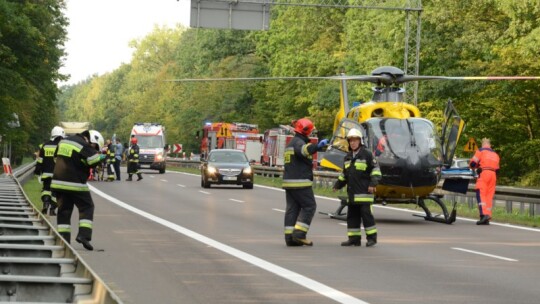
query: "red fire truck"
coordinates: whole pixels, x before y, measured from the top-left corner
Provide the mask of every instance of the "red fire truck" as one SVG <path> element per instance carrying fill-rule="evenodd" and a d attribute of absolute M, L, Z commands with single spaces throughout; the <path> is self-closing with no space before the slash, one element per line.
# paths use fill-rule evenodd
<path fill-rule="evenodd" d="M 225 148 L 230 149 L 235 149 L 244 151 L 249 160 L 253 160 L 258 163 L 261 159 L 262 139 L 263 135 L 259 134 L 258 125 L 254 124 L 240 123 L 235 123 L 218 122 L 214 123 L 206 123 L 203 128 L 203 132 L 201 144 L 201 154 L 204 158 L 212 149 L 221 149 Z"/>
<path fill-rule="evenodd" d="M 262 165 L 276 167 L 284 167 L 284 156 L 285 148 L 290 141 L 294 136 L 294 132 L 292 128 L 284 125 L 280 125 L 280 127 L 267 130 L 264 134 L 263 143 L 261 162 Z M 317 154 L 313 154 L 313 169 L 317 168 Z M 318 138 L 314 137 L 310 137 L 310 142 L 313 144 L 318 144 Z"/>

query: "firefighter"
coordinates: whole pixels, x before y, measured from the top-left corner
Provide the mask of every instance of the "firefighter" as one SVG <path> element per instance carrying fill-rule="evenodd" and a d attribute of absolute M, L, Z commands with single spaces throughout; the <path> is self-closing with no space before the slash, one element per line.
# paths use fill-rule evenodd
<path fill-rule="evenodd" d="M 333 188 L 335 191 L 347 185 L 347 192 L 348 196 L 347 229 L 348 240 L 341 243 L 341 246 L 361 246 L 361 231 L 360 227 L 363 221 L 367 241 L 366 246 L 371 247 L 377 243 L 377 231 L 374 217 L 371 211 L 375 196 L 375 188 L 381 177 L 381 172 L 376 160 L 370 152 L 364 148 L 364 139 L 360 130 L 353 128 L 348 132 L 347 137 L 349 145 L 349 151 L 344 160 L 344 167 Z"/>
<path fill-rule="evenodd" d="M 131 145 L 128 151 L 127 159 L 128 161 L 128 166 L 127 170 L 129 178 L 125 180 L 128 181 L 132 181 L 132 175 L 136 173 L 138 177 L 137 181 L 139 181 L 143 179 L 142 175 L 139 170 L 139 147 L 137 144 L 138 141 L 136 137 L 132 137 L 131 140 Z"/>
<path fill-rule="evenodd" d="M 79 227 L 76 241 L 83 244 L 84 248 L 88 250 L 94 250 L 91 244 L 94 209 L 94 204 L 87 183 L 89 168 L 97 165 L 106 156 L 99 153 L 100 149 L 104 146 L 104 141 L 102 136 L 98 131 L 92 130 L 85 130 L 84 132 L 66 138 L 59 143 L 55 153 L 56 161 L 51 187 L 56 194 L 59 206 L 57 219 L 58 231 L 67 243 L 70 243 L 71 237 L 71 216 L 75 205 L 78 209 L 79 213 Z"/>
<path fill-rule="evenodd" d="M 115 165 L 114 165 L 116 160 L 115 155 L 115 147 L 110 139 L 107 139 L 106 144 L 107 147 L 106 152 L 106 159 L 107 177 L 107 181 L 111 182 L 115 180 Z"/>
<path fill-rule="evenodd" d="M 37 162 L 34 173 L 39 176 L 43 185 L 41 195 L 41 199 L 43 204 L 42 211 L 43 214 L 47 214 L 47 210 L 49 210 L 49 215 L 56 215 L 55 209 L 57 208 L 57 203 L 56 198 L 51 191 L 51 180 L 52 180 L 55 163 L 54 154 L 58 144 L 65 136 L 65 132 L 63 128 L 59 126 L 55 126 L 51 131 L 51 135 L 50 140 L 41 145 L 38 153 Z"/>
<path fill-rule="evenodd" d="M 492 205 L 496 187 L 496 173 L 498 172 L 500 159 L 499 155 L 493 150 L 491 148 L 490 140 L 487 138 L 482 138 L 482 147 L 476 151 L 474 156 L 470 159 L 470 167 L 477 170 L 478 177 L 475 188 L 479 211 L 479 221 L 476 222 L 477 225 L 488 225 L 492 217 Z"/>
<path fill-rule="evenodd" d="M 284 218 L 285 234 L 285 241 L 287 246 L 313 246 L 312 242 L 306 239 L 307 233 L 316 210 L 316 203 L 312 187 L 313 179 L 313 171 L 312 173 L 313 160 L 312 155 L 318 151 L 322 150 L 328 143 L 327 139 L 321 140 L 317 145 L 310 143 L 309 137 L 314 128 L 313 124 L 308 118 L 303 118 L 293 122 L 295 135 L 286 147 L 284 156 L 285 160 L 283 180 L 282 186 L 285 190 L 286 196 L 286 210 Z"/>

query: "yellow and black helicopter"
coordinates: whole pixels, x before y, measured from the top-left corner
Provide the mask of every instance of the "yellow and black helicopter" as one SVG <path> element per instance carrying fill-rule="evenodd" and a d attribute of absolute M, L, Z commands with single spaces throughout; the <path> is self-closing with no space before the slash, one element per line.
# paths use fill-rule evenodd
<path fill-rule="evenodd" d="M 444 114 L 444 119 L 440 137 L 433 122 L 422 117 L 417 107 L 404 101 L 405 90 L 401 85 L 408 82 L 426 80 L 525 80 L 540 79 L 536 76 L 456 77 L 438 76 L 424 76 L 406 75 L 401 69 L 390 66 L 383 66 L 372 71 L 371 75 L 343 77 L 341 83 L 340 109 L 336 117 L 333 136 L 330 142 L 330 146 L 321 162 L 322 167 L 341 171 L 344 157 L 348 150 L 346 135 L 351 128 L 357 128 L 363 132 L 365 145 L 376 157 L 381 168 L 382 178 L 375 190 L 376 202 L 384 205 L 394 203 L 413 203 L 421 207 L 425 213 L 424 220 L 452 224 L 456 218 L 456 201 L 450 213 L 442 199 L 442 195 L 433 193 L 439 183 L 443 179 L 442 189 L 453 192 L 466 193 L 469 181 L 475 177 L 472 170 L 450 169 L 459 138 L 465 127 L 465 123 L 461 118 L 449 99 Z M 349 109 L 346 80 L 350 80 L 374 83 L 372 100 Z M 334 218 L 345 220 L 346 198 L 342 198 L 342 203 L 334 213 L 322 213 Z M 438 214 L 432 214 L 425 201 L 431 201 L 439 206 Z"/>
<path fill-rule="evenodd" d="M 348 150 L 346 135 L 351 128 L 356 128 L 363 132 L 366 147 L 376 156 L 383 176 L 376 189 L 376 203 L 385 204 L 416 204 L 424 210 L 426 220 L 450 224 L 456 220 L 456 203 L 454 203 L 452 211 L 448 212 L 447 207 L 441 199 L 442 195 L 433 193 L 439 182 L 444 177 L 443 190 L 465 193 L 469 182 L 473 177 L 472 171 L 457 172 L 450 170 L 443 172 L 451 165 L 458 141 L 465 127 L 465 123 L 458 114 L 451 101 L 448 101 L 444 114 L 444 120 L 440 137 L 437 133 L 436 126 L 429 120 L 422 117 L 417 107 L 404 101 L 405 90 L 402 85 L 408 82 L 427 80 L 479 80 L 540 79 L 535 76 L 458 77 L 406 75 L 401 69 L 391 66 L 382 66 L 372 71 L 371 75 L 315 77 L 275 77 L 241 78 L 186 79 L 172 81 L 188 81 L 289 80 L 309 79 L 314 80 L 339 80 L 341 84 L 340 89 L 340 108 L 335 118 L 333 135 L 329 147 L 320 163 L 322 167 L 338 171 L 342 169 L 343 160 Z M 356 81 L 374 83 L 372 100 L 349 109 L 347 81 Z M 337 219 L 346 219 L 346 198 L 342 198 L 342 202 L 335 212 L 319 212 Z M 440 214 L 432 214 L 425 201 L 432 201 L 439 206 Z"/>

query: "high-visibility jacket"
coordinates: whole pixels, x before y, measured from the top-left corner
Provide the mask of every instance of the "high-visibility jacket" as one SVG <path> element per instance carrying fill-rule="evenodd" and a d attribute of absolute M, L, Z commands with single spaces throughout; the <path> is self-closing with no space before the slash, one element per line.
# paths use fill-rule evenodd
<path fill-rule="evenodd" d="M 127 156 L 128 162 L 138 163 L 139 161 L 139 146 L 136 144 L 132 144 L 128 151 L 128 155 Z"/>
<path fill-rule="evenodd" d="M 34 172 L 35 174 L 40 175 L 42 180 L 49 178 L 52 178 L 55 164 L 54 154 L 56 150 L 58 144 L 62 137 L 58 135 L 54 140 L 50 140 L 41 145 L 38 156 L 36 160 L 36 166 Z"/>
<path fill-rule="evenodd" d="M 481 148 L 476 151 L 474 156 L 470 161 L 470 166 L 473 168 L 479 168 L 483 171 L 484 170 L 488 170 L 495 171 L 499 170 L 499 166 L 500 158 L 497 153 L 490 148 Z"/>
<path fill-rule="evenodd" d="M 297 133 L 296 134 L 285 148 L 284 159 L 284 172 L 282 184 L 282 188 L 287 189 L 298 189 L 311 187 L 313 182 L 313 173 L 312 169 L 313 163 L 313 159 L 312 155 L 318 151 L 317 145 L 310 143 L 309 138 L 301 134 Z"/>
<path fill-rule="evenodd" d="M 56 160 L 51 187 L 53 190 L 64 191 L 89 191 L 87 181 L 90 167 L 96 166 L 101 160 L 99 152 L 95 149 L 86 141 L 82 135 L 76 134 L 60 141 L 55 154 Z"/>
<path fill-rule="evenodd" d="M 368 192 L 368 187 L 375 187 L 378 183 L 382 176 L 378 163 L 371 153 L 362 146 L 354 157 L 352 151 L 345 156 L 343 169 L 334 186 L 335 189 L 340 189 L 347 184 L 347 191 L 349 199 L 349 203 L 374 203 L 374 194 Z"/>

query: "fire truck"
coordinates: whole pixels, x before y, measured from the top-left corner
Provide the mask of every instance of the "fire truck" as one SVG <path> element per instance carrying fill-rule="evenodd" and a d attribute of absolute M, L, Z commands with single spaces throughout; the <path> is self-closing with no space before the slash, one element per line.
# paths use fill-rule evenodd
<path fill-rule="evenodd" d="M 285 148 L 294 136 L 294 131 L 292 127 L 280 125 L 279 128 L 275 128 L 265 131 L 263 139 L 263 144 L 261 160 L 261 165 L 276 167 L 284 167 L 284 158 Z M 317 169 L 317 153 L 313 155 L 313 168 Z M 318 142 L 318 137 L 309 137 L 311 143 L 316 145 Z"/>
<path fill-rule="evenodd" d="M 166 144 L 165 131 L 165 127 L 158 123 L 135 123 L 131 131 L 131 137 L 136 137 L 138 142 L 139 149 L 139 164 L 141 168 L 147 168 L 157 170 L 162 174 L 165 173 L 166 165 L 165 157 L 169 146 Z"/>
<path fill-rule="evenodd" d="M 240 123 L 235 123 L 217 122 L 215 123 L 206 123 L 203 128 L 202 132 L 201 151 L 201 156 L 204 157 L 213 149 L 235 149 L 244 151 L 249 160 L 252 161 L 259 162 L 261 158 L 262 140 L 263 135 L 259 133 L 258 125 L 254 124 Z"/>

